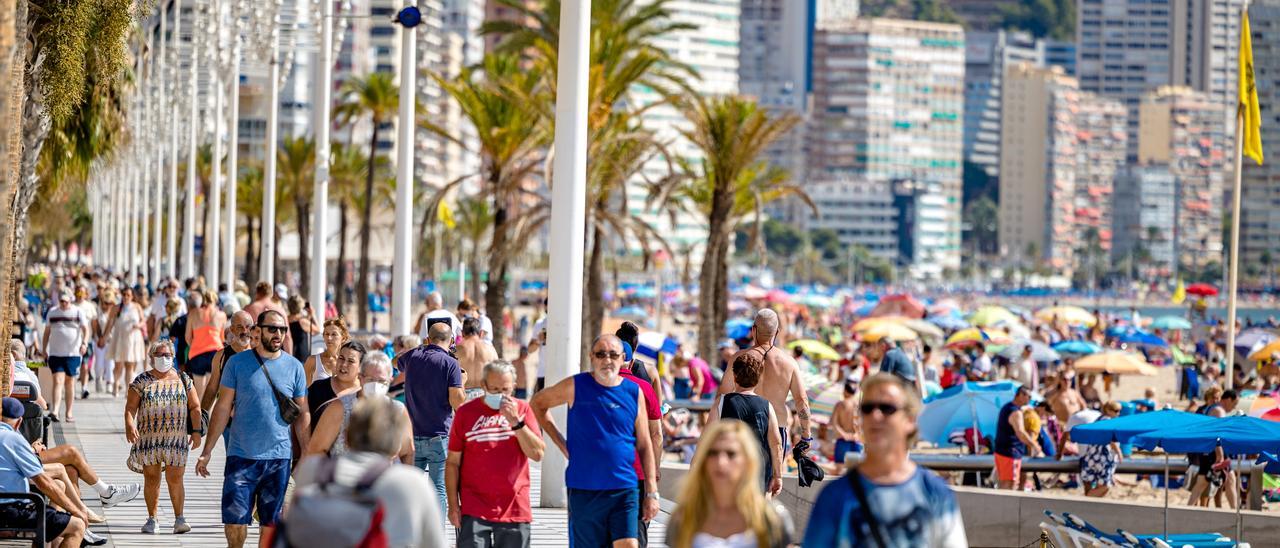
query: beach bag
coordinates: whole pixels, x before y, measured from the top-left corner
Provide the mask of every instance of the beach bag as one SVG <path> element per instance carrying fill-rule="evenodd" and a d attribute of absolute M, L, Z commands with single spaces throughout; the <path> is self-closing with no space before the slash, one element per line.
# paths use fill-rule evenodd
<path fill-rule="evenodd" d="M 285 517 L 279 522 L 270 546 L 274 548 L 309 548 L 322 546 L 328 548 L 385 548 L 390 544 L 383 527 L 385 512 L 379 500 L 369 492 L 371 487 L 392 464 L 389 460 L 380 459 L 363 474 L 355 485 L 350 487 L 337 484 L 334 480 L 338 457 L 320 457 L 316 473 L 316 482 L 297 491 Z"/>

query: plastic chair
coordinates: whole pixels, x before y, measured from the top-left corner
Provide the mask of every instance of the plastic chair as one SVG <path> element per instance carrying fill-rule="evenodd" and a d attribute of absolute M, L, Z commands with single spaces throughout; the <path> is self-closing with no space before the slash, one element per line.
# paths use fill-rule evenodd
<path fill-rule="evenodd" d="M 24 414 L 19 433 L 29 442 L 40 441 L 48 446 L 48 431 L 51 420 L 40 406 L 35 401 L 38 389 L 31 381 L 15 380 L 11 396 L 20 401 L 24 408 Z"/>
<path fill-rule="evenodd" d="M 0 540 L 30 539 L 33 548 L 43 548 L 46 543 L 45 520 L 46 502 L 41 495 L 23 492 L 24 493 L 0 493 L 0 500 L 6 500 L 5 504 L 30 504 L 34 506 L 36 519 L 33 527 L 0 527 Z"/>

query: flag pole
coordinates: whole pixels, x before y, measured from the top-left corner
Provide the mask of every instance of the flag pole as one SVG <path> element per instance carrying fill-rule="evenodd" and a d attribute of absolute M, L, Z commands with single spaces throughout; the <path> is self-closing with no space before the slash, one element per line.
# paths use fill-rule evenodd
<path fill-rule="evenodd" d="M 1228 279 L 1227 334 L 1227 367 L 1226 386 L 1228 390 L 1234 387 L 1235 353 L 1238 274 L 1238 263 L 1241 199 L 1242 161 L 1243 155 L 1242 147 L 1244 120 L 1239 108 L 1237 108 L 1234 149 L 1234 178 L 1232 194 L 1231 226 Z"/>

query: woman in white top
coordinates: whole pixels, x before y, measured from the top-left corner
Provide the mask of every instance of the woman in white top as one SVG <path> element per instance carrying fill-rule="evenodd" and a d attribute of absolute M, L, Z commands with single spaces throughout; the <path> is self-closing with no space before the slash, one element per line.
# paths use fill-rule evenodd
<path fill-rule="evenodd" d="M 132 380 L 135 375 L 135 368 L 146 359 L 146 344 L 143 335 L 144 326 L 142 309 L 136 301 L 133 289 L 126 287 L 121 294 L 121 302 L 112 308 L 105 332 L 110 333 L 111 341 L 108 354 L 115 363 L 114 380 L 112 387 L 112 394 L 115 398 L 123 388 L 124 383 Z"/>
<path fill-rule="evenodd" d="M 665 542 L 673 548 L 783 548 L 792 545 L 793 526 L 789 515 L 783 507 L 767 500 L 760 489 L 759 482 L 761 463 L 754 435 L 746 423 L 731 419 L 712 422 L 704 432 L 679 496 L 677 508 L 669 520 Z"/>
<path fill-rule="evenodd" d="M 311 385 L 314 381 L 329 378 L 337 371 L 339 351 L 350 338 L 348 328 L 342 316 L 324 321 L 322 332 L 322 337 L 326 348 L 319 354 L 312 355 L 306 359 L 304 366 L 307 386 Z"/>

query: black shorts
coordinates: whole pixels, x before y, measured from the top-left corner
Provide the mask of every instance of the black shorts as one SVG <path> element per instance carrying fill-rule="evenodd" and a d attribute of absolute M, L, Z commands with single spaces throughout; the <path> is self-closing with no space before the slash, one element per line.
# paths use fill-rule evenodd
<path fill-rule="evenodd" d="M 25 528 L 34 529 L 36 516 L 35 504 L 31 501 L 10 499 L 0 503 L 0 528 Z M 60 536 L 66 529 L 72 517 L 69 513 L 54 510 L 51 506 L 46 506 L 44 514 L 46 540 L 50 540 Z"/>
<path fill-rule="evenodd" d="M 212 371 L 213 359 L 217 352 L 216 350 L 203 353 L 196 356 L 192 356 L 188 361 L 186 367 L 187 374 L 192 376 L 203 375 L 209 375 Z"/>

